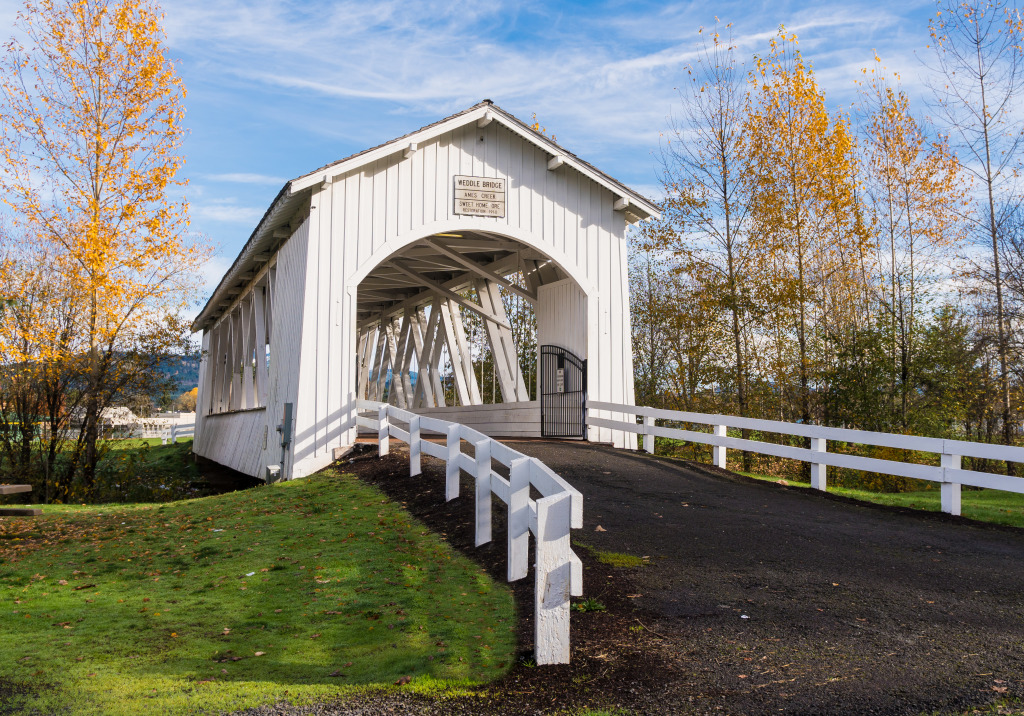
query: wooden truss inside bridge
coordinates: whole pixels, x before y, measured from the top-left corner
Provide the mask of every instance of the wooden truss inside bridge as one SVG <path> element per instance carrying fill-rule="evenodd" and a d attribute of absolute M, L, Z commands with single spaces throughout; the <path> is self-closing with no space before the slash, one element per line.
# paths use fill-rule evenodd
<path fill-rule="evenodd" d="M 554 263 L 537 251 L 494 233 L 467 232 L 435 234 L 409 246 L 374 268 L 358 286 L 357 397 L 373 400 L 385 399 L 401 408 L 445 407 L 446 403 L 442 372 L 442 356 L 447 352 L 457 405 L 480 405 L 483 401 L 473 366 L 473 357 L 462 319 L 462 310 L 469 310 L 482 320 L 493 361 L 494 371 L 504 402 L 530 401 L 531 397 L 523 376 L 508 317 L 501 298 L 501 288 L 535 305 L 539 286 L 567 277 Z M 507 277 L 519 273 L 523 286 Z"/>

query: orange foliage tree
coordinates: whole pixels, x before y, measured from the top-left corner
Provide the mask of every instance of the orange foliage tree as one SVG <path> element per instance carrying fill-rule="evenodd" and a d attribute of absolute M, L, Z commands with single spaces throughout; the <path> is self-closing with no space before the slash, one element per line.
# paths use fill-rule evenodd
<path fill-rule="evenodd" d="M 781 28 L 765 57 L 756 57 L 749 79 L 751 88 L 743 144 L 747 162 L 745 180 L 750 188 L 750 239 L 760 258 L 759 267 L 768 273 L 762 283 L 770 288 L 768 300 L 774 313 L 775 379 L 777 386 L 790 385 L 802 422 L 812 420 L 811 385 L 822 372 L 821 366 L 830 360 L 830 346 L 843 338 L 843 332 L 861 323 L 868 312 L 868 241 L 857 196 L 855 144 L 846 115 L 830 115 L 811 68 L 804 63 L 795 36 Z M 797 376 L 786 375 L 795 364 Z"/>
<path fill-rule="evenodd" d="M 97 443 L 101 413 L 128 381 L 126 356 L 154 355 L 178 348 L 189 334 L 180 313 L 193 301 L 199 266 L 208 254 L 188 238 L 188 207 L 180 179 L 184 88 L 165 52 L 159 7 L 145 0 L 28 0 L 16 20 L 24 41 L 11 41 L 2 60 L 0 158 L 7 167 L 0 180 L 16 221 L 45 247 L 47 258 L 70 290 L 80 297 L 83 304 L 71 349 L 87 359 L 81 430 L 70 460 L 72 473 L 80 465 L 85 492 L 92 490 L 98 456 Z M 66 498 L 71 478 L 60 484 Z"/>
<path fill-rule="evenodd" d="M 966 240 L 962 218 L 966 208 L 966 189 L 957 160 L 944 139 L 930 139 L 911 112 L 908 98 L 899 86 L 899 75 L 885 76 L 876 57 L 876 68 L 863 70 L 868 79 L 862 86 L 861 108 L 864 118 L 862 127 L 863 185 L 877 238 L 878 268 L 880 275 L 879 306 L 889 330 L 889 343 L 894 367 L 890 396 L 895 423 L 905 432 L 917 426 L 910 425 L 911 405 L 916 395 L 918 354 L 932 303 L 938 299 L 942 282 L 951 279 L 950 270 L 955 256 Z"/>

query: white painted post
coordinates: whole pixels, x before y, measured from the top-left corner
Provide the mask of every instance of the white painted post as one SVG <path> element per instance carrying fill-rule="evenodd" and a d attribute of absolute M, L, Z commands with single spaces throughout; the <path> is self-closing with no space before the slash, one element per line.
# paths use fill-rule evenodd
<path fill-rule="evenodd" d="M 811 482 L 812 488 L 824 491 L 827 491 L 826 465 L 812 461 L 811 466 Z M 818 452 L 826 452 L 827 448 L 827 442 L 825 438 L 811 438 L 811 450 Z"/>
<path fill-rule="evenodd" d="M 943 481 L 941 485 L 941 508 L 943 512 L 954 515 L 961 515 L 961 484 L 946 480 L 946 470 L 961 470 L 961 456 L 943 453 L 940 459 L 940 464 L 943 469 Z"/>
<path fill-rule="evenodd" d="M 460 424 L 452 424 L 448 426 L 447 435 L 446 482 L 445 493 L 446 501 L 451 501 L 459 496 L 459 480 L 460 476 L 459 457 L 461 450 Z"/>
<path fill-rule="evenodd" d="M 410 472 L 410 476 L 415 476 L 421 474 L 421 440 L 420 415 L 413 415 L 409 421 L 409 430 Z"/>
<path fill-rule="evenodd" d="M 389 423 L 388 418 L 387 405 L 381 405 L 378 410 L 378 419 L 379 423 L 378 432 L 378 454 L 382 457 L 389 454 Z"/>
<path fill-rule="evenodd" d="M 491 488 L 491 448 L 489 439 L 485 439 L 474 444 L 476 468 L 475 483 L 475 531 L 476 537 L 474 544 L 478 547 L 491 541 L 492 537 Z"/>
<path fill-rule="evenodd" d="M 528 552 L 530 519 L 529 496 L 529 478 L 531 467 L 530 458 L 523 457 L 512 461 L 510 468 L 510 486 L 508 506 L 507 534 L 508 544 L 508 581 L 514 581 L 525 577 L 528 572 Z"/>
<path fill-rule="evenodd" d="M 655 426 L 655 418 L 651 416 L 644 416 L 643 419 L 644 433 L 643 444 L 643 448 L 646 453 L 654 455 L 655 450 L 655 437 L 649 430 Z"/>
<path fill-rule="evenodd" d="M 713 457 L 714 465 L 725 470 L 727 466 L 727 447 L 715 445 L 713 448 Z M 727 437 L 727 426 L 723 425 L 714 425 L 714 435 L 720 437 Z"/>
<path fill-rule="evenodd" d="M 536 555 L 535 584 L 535 655 L 537 665 L 570 663 L 570 593 L 571 571 L 570 528 L 571 511 L 569 494 L 564 492 L 536 500 L 537 517 L 535 549 Z"/>

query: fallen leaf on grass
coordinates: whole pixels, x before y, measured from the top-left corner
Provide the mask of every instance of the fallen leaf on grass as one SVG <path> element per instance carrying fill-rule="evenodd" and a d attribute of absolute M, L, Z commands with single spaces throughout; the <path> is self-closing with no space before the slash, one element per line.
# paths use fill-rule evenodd
<path fill-rule="evenodd" d="M 603 526 L 598 525 L 595 529 L 596 532 L 606 532 L 607 530 L 602 527 Z"/>
<path fill-rule="evenodd" d="M 73 587 L 74 591 L 77 591 L 89 588 L 95 587 L 98 585 L 94 584 L 88 584 L 84 585 Z"/>
<path fill-rule="evenodd" d="M 339 670 L 336 670 L 332 672 L 327 676 L 334 677 L 343 677 L 346 675 Z"/>
<path fill-rule="evenodd" d="M 397 685 L 404 685 L 410 683 L 412 679 L 410 676 L 404 676 L 393 682 Z"/>
<path fill-rule="evenodd" d="M 253 655 L 257 657 L 265 655 L 265 652 L 261 651 L 258 651 Z"/>

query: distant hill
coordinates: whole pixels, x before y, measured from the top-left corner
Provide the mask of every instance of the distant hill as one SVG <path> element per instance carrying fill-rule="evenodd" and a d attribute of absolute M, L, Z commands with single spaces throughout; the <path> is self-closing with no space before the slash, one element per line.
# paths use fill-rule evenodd
<path fill-rule="evenodd" d="M 160 360 L 157 369 L 176 384 L 176 395 L 198 386 L 199 370 L 199 356 L 191 357 L 170 355 Z"/>

